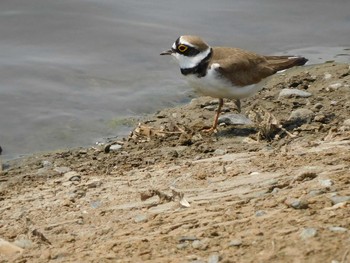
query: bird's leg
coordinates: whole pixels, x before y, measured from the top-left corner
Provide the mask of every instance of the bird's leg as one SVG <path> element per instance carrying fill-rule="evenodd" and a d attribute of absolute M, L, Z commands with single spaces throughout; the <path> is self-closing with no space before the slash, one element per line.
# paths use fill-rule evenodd
<path fill-rule="evenodd" d="M 241 113 L 241 104 L 240 99 L 236 99 L 234 102 L 237 109 L 238 113 Z"/>
<path fill-rule="evenodd" d="M 223 106 L 224 102 L 224 101 L 221 97 L 219 100 L 219 104 L 214 120 L 212 127 L 208 129 L 205 129 L 202 131 L 207 132 L 214 132 L 216 129 L 218 123 L 218 119 L 220 115 L 222 106 Z"/>

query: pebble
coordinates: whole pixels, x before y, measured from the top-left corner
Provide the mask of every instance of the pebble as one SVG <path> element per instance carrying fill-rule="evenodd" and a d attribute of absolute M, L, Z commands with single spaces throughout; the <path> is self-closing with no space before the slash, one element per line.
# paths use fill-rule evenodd
<path fill-rule="evenodd" d="M 316 110 L 319 110 L 325 106 L 321 103 L 317 103 L 312 107 Z"/>
<path fill-rule="evenodd" d="M 306 239 L 314 237 L 317 235 L 317 229 L 313 228 L 305 228 L 301 231 L 300 236 L 302 239 Z"/>
<path fill-rule="evenodd" d="M 252 176 L 256 176 L 260 174 L 259 172 L 255 171 L 256 172 L 251 172 L 250 175 Z"/>
<path fill-rule="evenodd" d="M 209 106 L 205 106 L 204 109 L 211 111 L 215 111 L 216 110 L 218 106 L 216 105 L 207 105 Z"/>
<path fill-rule="evenodd" d="M 184 249 L 188 247 L 189 243 L 185 242 L 183 243 L 181 243 L 177 245 L 177 248 L 180 249 Z"/>
<path fill-rule="evenodd" d="M 311 190 L 308 194 L 309 197 L 314 197 L 325 193 L 325 191 L 323 190 Z"/>
<path fill-rule="evenodd" d="M 20 239 L 15 241 L 14 240 L 13 244 L 19 247 L 24 249 L 32 247 L 33 243 L 31 240 L 25 239 Z"/>
<path fill-rule="evenodd" d="M 237 247 L 242 245 L 242 240 L 238 239 L 234 239 L 230 241 L 229 246 L 232 247 Z"/>
<path fill-rule="evenodd" d="M 350 200 L 350 196 L 334 196 L 330 197 L 331 202 L 332 200 L 333 205 L 340 203 L 347 202 L 349 202 Z"/>
<path fill-rule="evenodd" d="M 278 193 L 281 189 L 277 187 L 273 188 L 274 189 L 270 192 L 273 194 L 274 194 Z"/>
<path fill-rule="evenodd" d="M 199 240 L 195 240 L 194 242 L 193 240 L 192 247 L 195 249 L 200 249 L 202 246 L 203 245 L 201 241 Z"/>
<path fill-rule="evenodd" d="M 345 126 L 349 126 L 350 128 L 350 119 L 346 119 L 345 121 L 344 119 L 343 125 Z"/>
<path fill-rule="evenodd" d="M 325 115 L 321 114 L 319 114 L 315 116 L 314 119 L 315 122 L 325 123 L 327 119 Z"/>
<path fill-rule="evenodd" d="M 70 171 L 65 173 L 63 178 L 65 179 L 63 180 L 70 181 L 80 181 L 81 177 L 78 172 L 74 171 Z"/>
<path fill-rule="evenodd" d="M 198 240 L 200 239 L 194 236 L 183 236 L 179 238 L 179 241 L 180 243 L 186 241 L 193 241 Z"/>
<path fill-rule="evenodd" d="M 333 77 L 332 76 L 330 73 L 325 73 L 324 75 L 324 79 L 327 80 Z"/>
<path fill-rule="evenodd" d="M 279 94 L 279 99 L 285 97 L 289 98 L 290 97 L 304 97 L 302 98 L 310 97 L 312 94 L 308 92 L 301 90 L 297 89 L 293 89 L 285 88 L 286 89 L 282 89 Z"/>
<path fill-rule="evenodd" d="M 224 123 L 227 125 L 252 125 L 253 123 L 250 119 L 245 116 L 241 114 L 227 114 L 219 117 L 218 122 L 219 124 Z"/>
<path fill-rule="evenodd" d="M 259 217 L 263 216 L 267 214 L 266 212 L 262 210 L 259 210 L 255 212 L 255 216 L 258 217 Z"/>
<path fill-rule="evenodd" d="M 42 162 L 43 167 L 52 167 L 53 165 L 50 161 L 44 160 Z"/>
<path fill-rule="evenodd" d="M 338 89 L 342 86 L 342 83 L 334 83 L 330 85 L 325 89 L 328 91 L 334 91 Z"/>
<path fill-rule="evenodd" d="M 64 174 L 72 170 L 68 167 L 55 167 L 54 170 L 55 171 L 59 173 L 60 174 Z"/>
<path fill-rule="evenodd" d="M 289 200 L 288 198 L 285 202 L 286 205 L 295 209 L 304 209 L 308 208 L 308 201 L 306 200 L 302 200 L 291 198 Z"/>
<path fill-rule="evenodd" d="M 214 254 L 210 255 L 207 262 L 210 263 L 218 263 L 220 261 L 220 257 L 219 254 Z"/>
<path fill-rule="evenodd" d="M 86 183 L 85 185 L 89 188 L 96 188 L 102 185 L 102 181 L 98 179 L 92 179 L 92 180 Z"/>
<path fill-rule="evenodd" d="M 330 187 L 335 183 L 330 179 L 322 179 L 324 180 L 319 180 L 320 185 L 324 187 Z"/>
<path fill-rule="evenodd" d="M 148 218 L 147 215 L 139 214 L 138 216 L 137 214 L 134 218 L 134 222 L 136 223 L 147 222 Z"/>
<path fill-rule="evenodd" d="M 302 108 L 292 111 L 292 112 L 289 117 L 289 120 L 297 120 L 306 122 L 310 123 L 314 115 L 314 112 L 308 109 L 304 109 Z"/>
<path fill-rule="evenodd" d="M 342 233 L 347 232 L 348 230 L 347 228 L 334 226 L 333 227 L 329 227 L 329 230 L 333 232 Z"/>
<path fill-rule="evenodd" d="M 122 145 L 116 144 L 114 144 L 110 146 L 109 149 L 111 151 L 120 151 L 118 150 L 122 149 Z"/>
<path fill-rule="evenodd" d="M 192 242 L 192 246 L 194 249 L 198 249 L 205 250 L 208 248 L 208 244 L 204 243 L 205 242 L 198 240 L 196 240 Z"/>
<path fill-rule="evenodd" d="M 101 206 L 102 204 L 102 202 L 98 200 L 94 201 L 93 200 L 90 204 L 91 207 L 95 209 Z"/>
<path fill-rule="evenodd" d="M 223 149 L 216 149 L 214 152 L 215 155 L 223 155 L 227 153 L 227 151 Z"/>

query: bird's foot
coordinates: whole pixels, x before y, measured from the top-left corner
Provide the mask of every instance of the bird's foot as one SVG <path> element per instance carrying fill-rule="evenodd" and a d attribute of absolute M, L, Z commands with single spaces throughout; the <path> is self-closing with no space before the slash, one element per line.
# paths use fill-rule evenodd
<path fill-rule="evenodd" d="M 213 126 L 209 128 L 205 128 L 201 130 L 203 132 L 209 134 L 213 133 L 217 133 L 218 132 L 216 127 Z"/>

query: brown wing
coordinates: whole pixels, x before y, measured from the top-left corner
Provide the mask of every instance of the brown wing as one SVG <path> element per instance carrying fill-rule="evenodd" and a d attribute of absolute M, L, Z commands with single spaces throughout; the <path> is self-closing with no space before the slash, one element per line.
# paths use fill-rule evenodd
<path fill-rule="evenodd" d="M 292 58 L 285 56 L 262 56 L 255 53 L 236 48 L 216 47 L 218 48 L 213 48 L 212 64 L 217 62 L 220 66 L 217 70 L 235 85 L 240 86 L 244 86 L 258 83 L 263 79 L 276 73 L 277 71 L 289 68 L 297 65 L 301 65 L 305 64 L 307 60 L 304 58 Z"/>
<path fill-rule="evenodd" d="M 265 56 L 265 58 L 267 61 L 270 67 L 271 67 L 277 71 L 278 71 L 290 68 L 296 66 L 301 66 L 305 64 L 308 60 L 306 58 L 302 57 L 280 56 Z"/>

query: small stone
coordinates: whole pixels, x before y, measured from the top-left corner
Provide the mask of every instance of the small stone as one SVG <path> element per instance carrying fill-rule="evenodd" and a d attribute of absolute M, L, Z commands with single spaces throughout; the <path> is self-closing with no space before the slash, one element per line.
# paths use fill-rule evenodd
<path fill-rule="evenodd" d="M 325 106 L 321 103 L 317 103 L 312 107 L 316 110 L 319 110 Z"/>
<path fill-rule="evenodd" d="M 37 170 L 37 174 L 41 176 L 46 175 L 48 172 L 48 168 L 46 167 L 42 167 L 44 168 L 41 168 Z"/>
<path fill-rule="evenodd" d="M 338 103 L 338 101 L 332 100 L 330 103 L 331 106 L 336 106 Z"/>
<path fill-rule="evenodd" d="M 260 185 L 265 186 L 270 186 L 277 185 L 278 183 L 278 179 L 272 178 L 273 179 L 269 179 L 261 183 Z"/>
<path fill-rule="evenodd" d="M 305 240 L 306 239 L 308 239 L 316 236 L 317 234 L 317 229 L 313 228 L 305 228 L 301 231 L 300 236 L 301 238 Z"/>
<path fill-rule="evenodd" d="M 200 249 L 202 246 L 202 244 L 200 240 L 196 240 L 192 242 L 192 247 L 195 249 Z"/>
<path fill-rule="evenodd" d="M 44 167 L 51 167 L 54 165 L 49 161 L 46 160 L 42 161 L 43 168 Z"/>
<path fill-rule="evenodd" d="M 328 91 L 334 91 L 338 89 L 342 86 L 342 83 L 334 83 L 330 85 L 325 89 Z"/>
<path fill-rule="evenodd" d="M 302 90 L 296 89 L 291 89 L 285 88 L 280 91 L 279 96 L 278 98 L 280 99 L 284 97 L 288 97 L 286 98 L 293 97 L 304 97 L 302 98 L 310 97 L 312 94 L 308 92 Z"/>
<path fill-rule="evenodd" d="M 111 151 L 120 151 L 118 150 L 122 149 L 122 145 L 116 144 L 114 144 L 110 146 L 109 149 Z"/>
<path fill-rule="evenodd" d="M 66 181 L 62 183 L 62 186 L 67 187 L 71 186 L 73 183 L 70 181 Z"/>
<path fill-rule="evenodd" d="M 223 123 L 227 125 L 252 125 L 253 123 L 250 119 L 245 116 L 241 114 L 227 114 L 219 117 L 218 122 L 219 124 Z"/>
<path fill-rule="evenodd" d="M 179 238 L 179 242 L 181 243 L 182 242 L 189 241 L 193 241 L 198 240 L 200 239 L 194 236 L 183 236 Z"/>
<path fill-rule="evenodd" d="M 32 247 L 33 244 L 31 240 L 25 239 L 20 239 L 15 241 L 14 240 L 13 244 L 19 247 L 24 249 Z"/>
<path fill-rule="evenodd" d="M 60 174 L 64 174 L 72 170 L 68 167 L 55 167 L 54 170 L 55 171 L 59 173 Z"/>
<path fill-rule="evenodd" d="M 223 155 L 227 153 L 227 151 L 223 149 L 216 149 L 214 152 L 215 155 Z"/>
<path fill-rule="evenodd" d="M 330 187 L 334 184 L 332 180 L 330 179 L 326 179 L 322 180 L 319 180 L 320 185 L 324 187 Z"/>
<path fill-rule="evenodd" d="M 332 76 L 332 75 L 328 73 L 325 73 L 324 75 L 324 79 L 327 80 L 333 77 Z"/>
<path fill-rule="evenodd" d="M 92 201 L 90 204 L 91 207 L 95 209 L 101 206 L 102 205 L 101 201 L 97 200 L 96 201 Z"/>
<path fill-rule="evenodd" d="M 94 179 L 90 181 L 85 184 L 88 188 L 96 188 L 102 185 L 102 184 L 101 180 L 97 179 Z"/>
<path fill-rule="evenodd" d="M 335 227 L 329 227 L 329 230 L 333 232 L 342 233 L 344 233 L 348 231 L 348 230 L 347 228 L 334 226 Z"/>
<path fill-rule="evenodd" d="M 238 247 L 242 245 L 242 240 L 238 239 L 234 239 L 230 241 L 229 246 L 230 247 Z"/>
<path fill-rule="evenodd" d="M 136 223 L 147 222 L 148 218 L 147 215 L 138 214 L 140 215 L 136 215 L 134 219 L 135 224 Z"/>
<path fill-rule="evenodd" d="M 333 205 L 340 203 L 347 202 L 349 202 L 350 200 L 350 196 L 334 196 L 330 197 L 331 202 L 332 200 Z"/>
<path fill-rule="evenodd" d="M 295 209 L 307 209 L 308 207 L 308 202 L 306 200 L 302 200 L 296 199 L 290 198 L 292 199 L 287 199 L 285 202 L 286 205 Z"/>
<path fill-rule="evenodd" d="M 256 176 L 260 174 L 259 172 L 255 171 L 256 172 L 251 172 L 250 175 L 252 176 Z"/>
<path fill-rule="evenodd" d="M 305 122 L 310 123 L 314 115 L 313 111 L 309 110 L 310 109 L 306 109 L 300 108 L 302 109 L 299 109 L 292 111 L 291 115 L 289 116 L 289 120 L 301 121 Z"/>
<path fill-rule="evenodd" d="M 267 214 L 266 212 L 262 210 L 259 210 L 255 212 L 255 216 L 258 217 L 259 217 L 263 216 Z"/>
<path fill-rule="evenodd" d="M 207 105 L 209 106 L 205 106 L 204 109 L 211 111 L 215 111 L 216 110 L 218 106 L 216 105 Z"/>
<path fill-rule="evenodd" d="M 207 262 L 210 263 L 218 263 L 220 261 L 220 257 L 219 254 L 214 254 L 210 255 Z"/>
<path fill-rule="evenodd" d="M 184 249 L 188 247 L 189 243 L 185 242 L 183 243 L 181 243 L 177 245 L 177 248 L 180 249 Z"/>
<path fill-rule="evenodd" d="M 314 197 L 325 193 L 325 191 L 323 190 L 311 190 L 308 194 L 309 197 Z"/>
<path fill-rule="evenodd" d="M 64 180 L 69 181 L 80 181 L 81 177 L 78 172 L 74 171 L 68 171 L 70 172 L 66 172 L 64 175 Z"/>
<path fill-rule="evenodd" d="M 275 194 L 279 192 L 280 190 L 280 188 L 277 187 L 273 188 L 274 189 L 270 192 L 273 194 Z"/>
<path fill-rule="evenodd" d="M 319 122 L 324 123 L 326 120 L 326 116 L 322 114 L 319 114 L 315 116 L 314 119 L 315 122 Z"/>
<path fill-rule="evenodd" d="M 346 119 L 345 121 L 344 119 L 343 125 L 345 126 L 349 126 L 350 128 L 350 119 Z"/>

